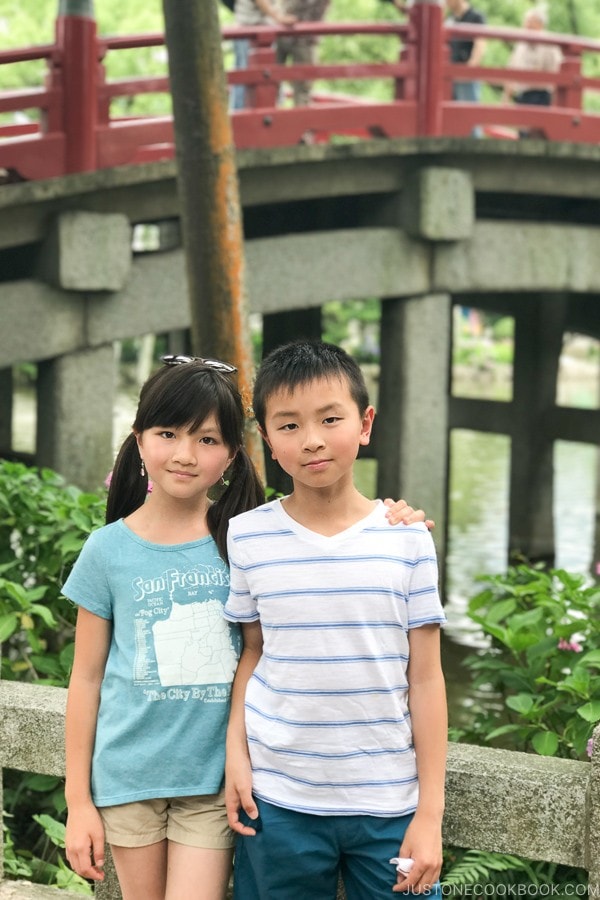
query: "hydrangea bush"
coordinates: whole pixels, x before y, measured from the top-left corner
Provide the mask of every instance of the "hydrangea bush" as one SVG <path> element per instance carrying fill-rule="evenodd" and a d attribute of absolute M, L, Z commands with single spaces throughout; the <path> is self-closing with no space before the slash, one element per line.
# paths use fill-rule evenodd
<path fill-rule="evenodd" d="M 483 576 L 479 580 L 488 585 L 469 601 L 468 614 L 488 638 L 489 647 L 467 657 L 465 663 L 480 698 L 470 710 L 470 723 L 453 734 L 456 739 L 476 743 L 486 743 L 551 756 L 585 759 L 590 754 L 592 729 L 600 719 L 600 586 L 589 578 L 562 570 L 522 564 L 510 568 L 505 575 Z"/>

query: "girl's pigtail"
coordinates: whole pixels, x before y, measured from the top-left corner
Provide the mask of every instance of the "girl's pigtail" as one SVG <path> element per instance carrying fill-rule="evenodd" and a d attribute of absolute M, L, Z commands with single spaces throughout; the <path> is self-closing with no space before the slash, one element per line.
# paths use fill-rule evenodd
<path fill-rule="evenodd" d="M 135 435 L 133 431 L 125 440 L 118 454 L 113 469 L 108 494 L 106 510 L 106 525 L 127 516 L 144 504 L 147 495 L 148 487 L 148 476 L 140 474 L 141 461 Z"/>
<path fill-rule="evenodd" d="M 223 560 L 228 564 L 227 547 L 227 531 L 230 518 L 236 515 L 254 508 L 264 502 L 265 498 L 264 488 L 253 463 L 243 445 L 238 451 L 230 468 L 229 485 L 217 502 L 210 507 L 207 514 L 207 524 Z"/>

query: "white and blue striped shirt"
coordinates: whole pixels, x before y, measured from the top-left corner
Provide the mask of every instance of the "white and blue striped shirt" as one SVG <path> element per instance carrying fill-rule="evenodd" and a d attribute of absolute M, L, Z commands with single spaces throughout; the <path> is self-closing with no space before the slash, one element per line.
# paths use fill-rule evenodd
<path fill-rule="evenodd" d="M 263 655 L 248 685 L 246 696 L 246 724 L 256 796 L 276 805 L 311 814 L 399 816 L 415 810 L 418 797 L 417 774 L 407 699 L 408 631 L 412 628 L 446 621 L 437 590 L 437 564 L 433 542 L 424 524 L 391 527 L 385 517 L 386 507 L 379 501 L 368 516 L 339 534 L 327 537 L 304 528 L 286 513 L 279 499 L 230 520 L 228 546 L 231 571 L 230 595 L 224 610 L 227 620 L 240 623 L 260 620 L 264 640 Z"/>

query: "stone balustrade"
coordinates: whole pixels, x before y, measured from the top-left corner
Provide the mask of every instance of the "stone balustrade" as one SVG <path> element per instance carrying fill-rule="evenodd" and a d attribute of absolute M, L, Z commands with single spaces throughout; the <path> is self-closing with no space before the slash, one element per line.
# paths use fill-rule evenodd
<path fill-rule="evenodd" d="M 517 752 L 457 744 L 449 746 L 447 773 L 447 797 L 443 836 L 446 844 L 507 853 L 584 868 L 589 874 L 588 896 L 600 897 L 600 725 L 595 732 L 595 752 L 591 762 L 549 758 Z M 0 680 L 0 767 L 52 775 L 63 775 L 65 766 L 64 743 L 65 689 Z M 55 889 L 19 882 L 2 881 L 0 867 L 0 900 L 43 900 L 56 894 Z M 101 900 L 120 900 L 121 894 L 109 859 L 105 883 L 96 887 L 95 896 Z M 484 896 L 485 886 L 479 884 L 480 896 Z M 61 897 L 77 896 L 62 892 Z"/>

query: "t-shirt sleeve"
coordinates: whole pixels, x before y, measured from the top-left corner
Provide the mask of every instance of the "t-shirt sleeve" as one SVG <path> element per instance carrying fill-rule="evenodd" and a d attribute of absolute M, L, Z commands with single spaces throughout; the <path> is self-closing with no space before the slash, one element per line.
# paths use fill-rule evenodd
<path fill-rule="evenodd" d="M 436 624 L 445 625 L 446 619 L 439 595 L 438 582 L 438 569 L 436 552 L 432 537 L 428 531 L 420 534 L 416 543 L 407 601 L 408 621 L 408 629 L 430 624 Z"/>
<path fill-rule="evenodd" d="M 112 595 L 107 576 L 107 562 L 102 551 L 102 542 L 98 532 L 94 532 L 87 539 L 75 564 L 62 589 L 62 594 L 77 605 L 82 607 L 104 619 L 113 620 L 113 608 Z"/>
<path fill-rule="evenodd" d="M 227 541 L 230 572 L 230 587 L 228 599 L 224 608 L 224 616 L 229 621 L 242 624 L 259 620 L 259 616 L 256 599 L 251 595 L 247 575 L 248 567 L 240 546 L 230 525 Z"/>

